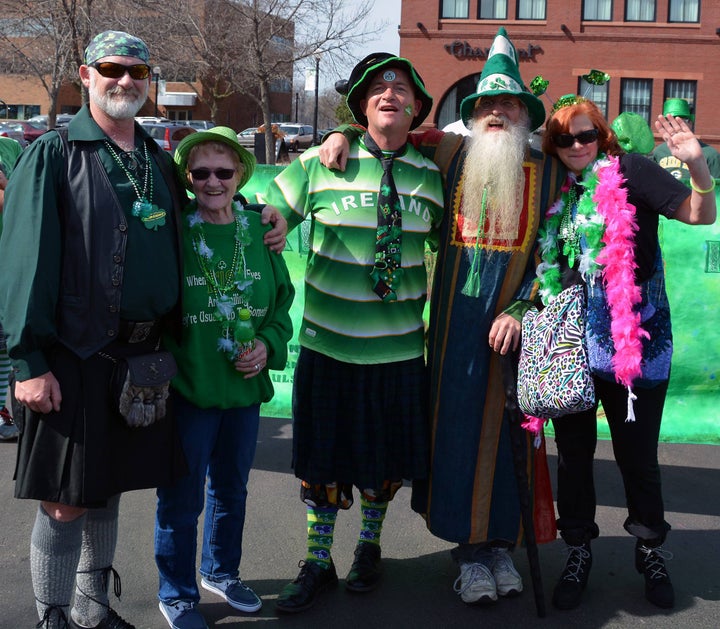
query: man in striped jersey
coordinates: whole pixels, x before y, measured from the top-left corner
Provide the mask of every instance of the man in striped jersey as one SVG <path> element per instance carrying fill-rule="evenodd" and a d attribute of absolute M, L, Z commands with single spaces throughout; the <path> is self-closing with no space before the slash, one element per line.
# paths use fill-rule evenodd
<path fill-rule="evenodd" d="M 286 216 L 291 229 L 307 219 L 311 221 L 311 248 L 306 267 L 304 316 L 299 334 L 301 349 L 295 372 L 293 410 L 294 429 L 293 464 L 308 515 L 308 552 L 298 577 L 284 588 L 276 601 L 279 612 L 298 612 L 311 607 L 321 589 L 338 582 L 330 552 L 337 511 L 353 505 L 352 486 L 359 489 L 362 521 L 354 562 L 345 582 L 348 590 L 359 593 L 376 588 L 380 577 L 380 534 L 387 506 L 404 479 L 425 478 L 428 470 L 429 447 L 422 315 L 426 300 L 425 241 L 440 223 L 443 209 L 442 184 L 438 168 L 407 143 L 408 132 L 421 124 L 431 109 L 432 99 L 409 61 L 385 52 L 367 56 L 353 69 L 348 84 L 348 105 L 358 123 L 368 131 L 352 143 L 345 172 L 330 171 L 321 165 L 317 148 L 308 149 L 270 184 L 266 199 Z"/>

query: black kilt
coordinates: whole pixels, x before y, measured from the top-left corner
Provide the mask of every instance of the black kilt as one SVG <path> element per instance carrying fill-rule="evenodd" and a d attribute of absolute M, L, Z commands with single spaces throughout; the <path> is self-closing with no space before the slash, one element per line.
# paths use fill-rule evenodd
<path fill-rule="evenodd" d="M 293 468 L 297 477 L 311 484 L 335 482 L 352 484 L 360 489 L 379 489 L 385 480 L 420 479 L 427 477 L 429 466 L 429 424 L 427 414 L 427 376 L 423 358 L 384 364 L 354 364 L 342 362 L 303 347 L 300 351 L 295 371 L 293 393 Z"/>
<path fill-rule="evenodd" d="M 149 488 L 171 483 L 188 472 L 170 408 L 165 418 L 146 428 L 129 428 L 114 406 L 109 385 L 114 365 L 112 361 L 97 354 L 83 360 L 62 345 L 58 344 L 46 354 L 50 370 L 59 382 L 62 398 L 60 411 L 47 414 L 36 413 L 14 402 L 15 420 L 20 430 L 15 475 L 15 497 L 42 500 L 83 507 L 101 507 L 109 497 L 128 490 Z M 102 350 L 111 355 L 115 349 L 127 351 L 127 344 L 115 343 Z M 132 351 L 139 353 L 150 350 L 140 342 Z"/>

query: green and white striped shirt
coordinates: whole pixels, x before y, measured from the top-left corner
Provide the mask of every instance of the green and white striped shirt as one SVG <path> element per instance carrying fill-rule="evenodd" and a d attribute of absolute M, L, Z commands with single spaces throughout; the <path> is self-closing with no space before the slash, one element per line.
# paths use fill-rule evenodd
<path fill-rule="evenodd" d="M 321 166 L 317 148 L 308 149 L 270 183 L 265 200 L 279 209 L 287 219 L 291 230 L 311 216 L 310 248 L 305 275 L 305 305 L 302 326 L 299 332 L 299 344 L 341 361 L 360 364 L 373 364 L 402 361 L 423 356 L 424 340 L 422 315 L 426 300 L 427 280 L 424 260 L 426 236 L 439 225 L 443 210 L 442 180 L 437 166 L 408 145 L 406 153 L 394 160 L 393 174 L 402 208 L 402 281 L 398 289 L 398 301 L 384 302 L 373 292 L 370 274 L 374 260 L 377 223 L 377 198 L 382 172 L 381 162 L 367 151 L 361 140 L 356 140 L 351 147 L 345 172 L 334 171 Z"/>

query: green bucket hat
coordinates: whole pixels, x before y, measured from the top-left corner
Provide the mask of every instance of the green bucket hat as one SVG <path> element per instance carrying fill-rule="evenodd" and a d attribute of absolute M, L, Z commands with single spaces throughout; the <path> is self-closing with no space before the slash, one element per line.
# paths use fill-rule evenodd
<path fill-rule="evenodd" d="M 655 141 L 650 127 L 647 122 L 641 115 L 631 112 L 623 112 L 612 121 L 611 126 L 617 137 L 619 145 L 628 153 L 638 153 L 644 155 L 651 153 L 655 146 Z"/>
<path fill-rule="evenodd" d="M 530 131 L 534 130 L 543 125 L 545 118 L 545 109 L 542 101 L 529 91 L 522 81 L 519 70 L 517 51 L 510 40 L 504 27 L 500 27 L 490 50 L 475 93 L 464 98 L 460 106 L 460 116 L 467 127 L 472 117 L 477 102 L 480 97 L 507 94 L 519 98 L 527 107 L 530 120 Z"/>
<path fill-rule="evenodd" d="M 406 71 L 414 83 L 416 96 L 421 102 L 420 112 L 416 115 L 410 128 L 415 129 L 423 122 L 430 112 L 434 100 L 426 90 L 423 80 L 416 71 L 409 60 L 389 53 L 379 52 L 367 56 L 355 66 L 346 85 L 344 83 L 341 88 L 336 83 L 336 89 L 342 93 L 343 89 L 347 89 L 347 104 L 356 121 L 367 128 L 368 123 L 367 117 L 363 114 L 360 103 L 365 97 L 370 82 L 381 69 L 399 68 Z"/>
<path fill-rule="evenodd" d="M 201 143 L 213 141 L 225 144 L 231 148 L 238 156 L 244 168 L 244 172 L 239 182 L 236 190 L 240 190 L 251 178 L 256 166 L 256 157 L 238 143 L 236 132 L 229 127 L 217 126 L 210 129 L 187 135 L 176 147 L 174 159 L 182 180 L 186 182 L 186 186 L 189 190 L 191 186 L 187 179 L 186 174 L 188 158 L 191 149 Z"/>
<path fill-rule="evenodd" d="M 687 100 L 680 98 L 670 98 L 665 100 L 663 108 L 663 115 L 665 116 L 669 114 L 678 117 L 693 121 L 695 115 L 691 114 L 689 104 Z"/>

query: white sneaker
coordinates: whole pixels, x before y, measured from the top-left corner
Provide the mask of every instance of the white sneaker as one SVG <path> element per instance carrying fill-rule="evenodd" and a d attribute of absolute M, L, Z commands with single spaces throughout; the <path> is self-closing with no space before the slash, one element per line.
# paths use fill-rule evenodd
<path fill-rule="evenodd" d="M 522 578 L 514 566 L 510 552 L 505 548 L 492 547 L 494 561 L 492 569 L 492 574 L 496 583 L 497 593 L 501 596 L 512 596 L 520 594 L 523 589 Z"/>
<path fill-rule="evenodd" d="M 462 563 L 460 566 L 460 575 L 456 580 L 454 584 L 454 591 L 459 594 L 463 602 L 472 605 L 476 604 L 479 605 L 488 604 L 497 601 L 497 589 L 495 581 L 489 568 L 480 563 Z"/>

